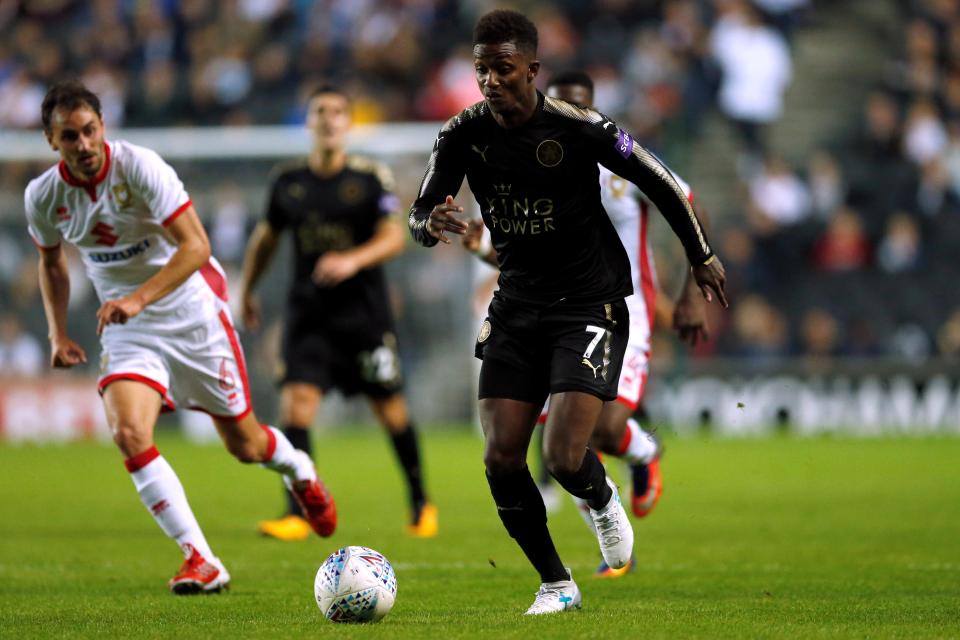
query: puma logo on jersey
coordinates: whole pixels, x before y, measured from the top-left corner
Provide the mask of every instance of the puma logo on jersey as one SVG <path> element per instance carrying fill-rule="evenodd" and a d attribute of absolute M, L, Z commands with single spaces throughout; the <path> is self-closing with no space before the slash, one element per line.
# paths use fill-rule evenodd
<path fill-rule="evenodd" d="M 114 232 L 114 227 L 108 224 L 102 222 L 98 222 L 91 231 L 91 235 L 97 238 L 96 244 L 100 245 L 113 246 L 116 244 L 119 238 Z"/>
<path fill-rule="evenodd" d="M 481 151 L 476 145 L 471 145 L 471 150 L 472 150 L 480 155 L 484 163 L 488 163 L 485 156 L 485 154 L 490 145 L 486 145 Z"/>
<path fill-rule="evenodd" d="M 601 365 L 594 366 L 588 359 L 584 357 L 580 363 L 589 368 L 593 371 L 595 379 L 598 377 Z"/>

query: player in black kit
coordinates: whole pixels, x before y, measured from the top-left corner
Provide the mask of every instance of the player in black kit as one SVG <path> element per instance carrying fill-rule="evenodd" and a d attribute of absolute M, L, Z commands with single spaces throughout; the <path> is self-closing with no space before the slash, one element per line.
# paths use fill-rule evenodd
<path fill-rule="evenodd" d="M 501 270 L 498 290 L 478 336 L 476 354 L 483 360 L 480 376 L 480 416 L 485 438 L 484 460 L 488 482 L 502 522 L 541 576 L 542 585 L 528 614 L 552 613 L 580 607 L 581 593 L 559 557 L 548 532 L 543 501 L 526 465 L 526 453 L 540 408 L 549 395 L 550 409 L 544 443 L 544 461 L 560 485 L 589 504 L 604 560 L 615 569 L 628 563 L 634 535 L 615 488 L 588 442 L 605 400 L 614 400 L 628 332 L 628 318 L 623 298 L 633 292 L 628 257 L 600 202 L 598 162 L 637 185 L 655 203 L 682 242 L 705 298 L 725 304 L 723 267 L 710 248 L 696 214 L 677 183 L 657 159 L 605 115 L 545 96 L 535 88 L 537 29 L 525 16 L 512 11 L 496 10 L 481 17 L 474 31 L 475 74 L 484 100 L 449 120 L 438 135 L 421 188 L 408 219 L 414 239 L 426 246 L 449 241 L 445 233 L 464 234 L 468 225 L 454 215 L 463 210 L 453 199 L 466 175 L 490 233 Z"/>
<path fill-rule="evenodd" d="M 382 263 L 402 252 L 405 238 L 389 169 L 377 162 L 345 153 L 345 138 L 350 125 L 350 99 L 331 85 L 314 90 L 308 104 L 307 125 L 313 135 L 313 148 L 307 160 L 278 168 L 272 181 L 266 220 L 259 223 L 250 240 L 244 264 L 241 296 L 245 323 L 253 329 L 259 324 L 259 308 L 253 289 L 275 251 L 280 234 L 288 228 L 294 235 L 294 275 L 289 297 L 283 349 L 284 369 L 281 376 L 281 425 L 294 446 L 311 453 L 309 430 L 324 392 L 336 388 L 346 395 L 365 394 L 378 420 L 387 430 L 408 482 L 412 516 L 406 532 L 419 538 L 437 535 L 437 510 L 427 499 L 423 485 L 417 436 L 401 391 L 402 382 L 393 322 Z M 289 513 L 284 518 L 260 522 L 261 533 L 285 540 L 303 539 L 307 533 L 296 502 L 288 500 Z"/>

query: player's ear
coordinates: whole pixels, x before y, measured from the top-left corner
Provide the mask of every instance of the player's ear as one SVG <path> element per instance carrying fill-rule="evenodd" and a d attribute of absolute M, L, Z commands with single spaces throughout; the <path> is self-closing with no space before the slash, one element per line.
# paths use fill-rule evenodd
<path fill-rule="evenodd" d="M 46 131 L 45 129 L 44 134 L 49 145 L 54 152 L 59 152 L 58 146 L 54 140 L 52 131 Z"/>
<path fill-rule="evenodd" d="M 541 64 L 539 60 L 534 60 L 529 63 L 528 68 L 528 81 L 532 82 L 535 79 L 539 72 Z"/>

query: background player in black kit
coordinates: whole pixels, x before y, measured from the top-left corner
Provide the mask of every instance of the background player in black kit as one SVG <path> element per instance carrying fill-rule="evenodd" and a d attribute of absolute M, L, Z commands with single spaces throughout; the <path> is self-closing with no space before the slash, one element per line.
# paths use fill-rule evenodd
<path fill-rule="evenodd" d="M 252 290 L 274 252 L 281 232 L 288 228 L 294 235 L 294 271 L 283 344 L 284 370 L 281 377 L 281 425 L 294 446 L 311 453 L 309 430 L 324 392 L 337 387 L 346 395 L 361 393 L 367 396 L 374 414 L 388 432 L 409 486 L 412 519 L 406 530 L 417 538 L 437 535 L 437 510 L 427 499 L 423 485 L 417 436 L 401 391 L 402 383 L 393 321 L 382 263 L 403 251 L 404 235 L 392 178 L 386 167 L 366 158 L 346 154 L 345 142 L 350 123 L 350 99 L 331 85 L 315 89 L 308 102 L 307 125 L 313 136 L 313 148 L 307 160 L 279 167 L 272 182 L 266 220 L 259 223 L 250 240 L 244 263 L 241 297 L 245 323 L 253 329 L 259 325 L 259 307 Z M 281 539 L 304 539 L 307 533 L 296 502 L 288 499 L 288 516 L 259 523 L 260 532 Z"/>
<path fill-rule="evenodd" d="M 439 134 L 409 220 L 412 235 L 425 247 L 448 241 L 447 232 L 463 234 L 468 226 L 454 215 L 464 210 L 453 201 L 465 175 L 479 204 L 500 264 L 500 284 L 478 337 L 476 353 L 483 361 L 480 377 L 480 415 L 485 437 L 484 461 L 489 485 L 503 524 L 541 576 L 542 585 L 528 614 L 552 613 L 579 607 L 582 595 L 558 556 L 547 528 L 544 504 L 526 465 L 526 452 L 539 411 L 548 395 L 550 403 L 543 457 L 552 475 L 570 493 L 588 502 L 604 559 L 615 569 L 628 563 L 634 535 L 613 484 L 588 443 L 604 401 L 614 399 L 628 331 L 628 318 L 623 298 L 632 292 L 628 258 L 600 202 L 597 162 L 638 185 L 658 207 L 682 242 L 693 267 L 693 274 L 708 301 L 715 295 L 725 305 L 723 267 L 709 246 L 692 206 L 668 171 L 630 136 L 602 114 L 542 95 L 535 87 L 537 34 L 535 26 L 520 13 L 498 10 L 481 17 L 474 31 L 475 72 L 484 100 L 449 120 Z"/>

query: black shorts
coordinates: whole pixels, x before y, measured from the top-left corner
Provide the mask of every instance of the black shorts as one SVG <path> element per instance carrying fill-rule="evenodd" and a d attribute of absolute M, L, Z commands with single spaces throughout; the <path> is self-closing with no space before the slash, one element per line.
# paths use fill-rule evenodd
<path fill-rule="evenodd" d="M 479 398 L 506 398 L 542 405 L 548 395 L 565 391 L 582 391 L 608 401 L 617 398 L 619 379 L 629 335 L 629 313 L 624 300 L 588 305 L 563 302 L 544 307 L 505 299 L 496 293 L 477 339 L 475 355 L 484 361 L 481 367 Z"/>
<path fill-rule="evenodd" d="M 302 382 L 315 385 L 325 392 L 336 388 L 346 395 L 361 394 L 372 397 L 387 397 L 402 390 L 402 378 L 396 338 L 391 328 L 379 328 L 362 326 L 349 330 L 310 327 L 306 328 L 302 324 L 286 327 L 283 343 L 283 363 L 279 378 L 279 383 Z"/>

